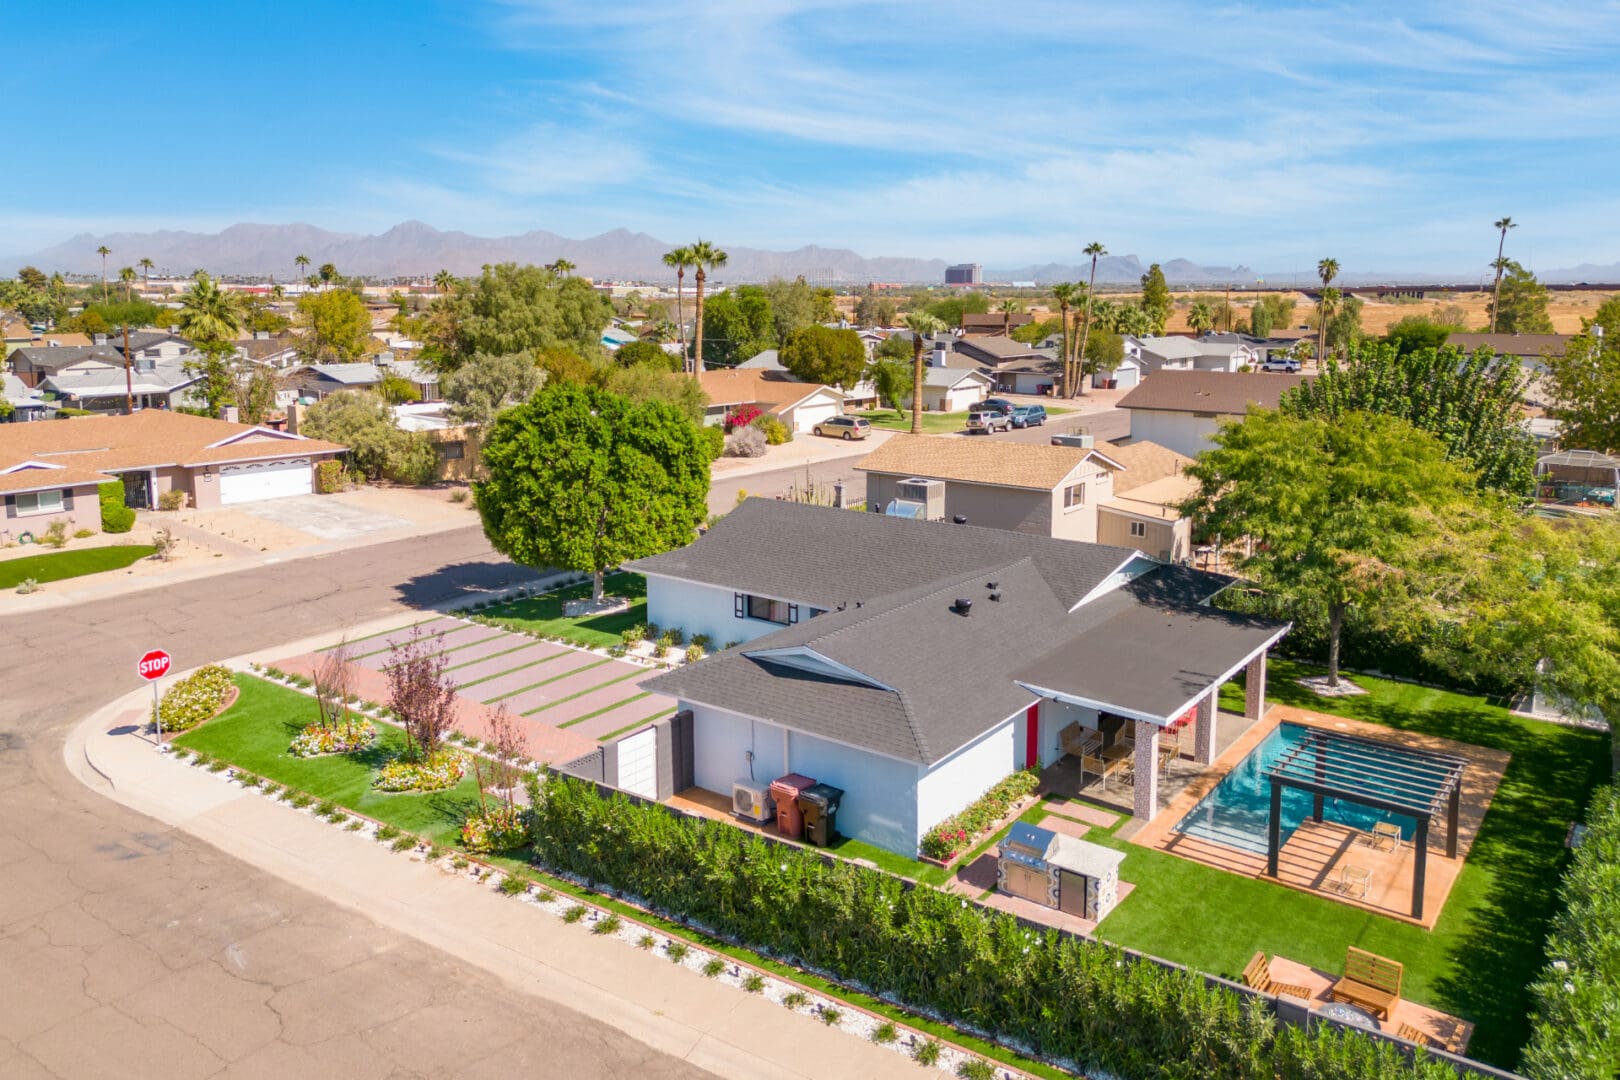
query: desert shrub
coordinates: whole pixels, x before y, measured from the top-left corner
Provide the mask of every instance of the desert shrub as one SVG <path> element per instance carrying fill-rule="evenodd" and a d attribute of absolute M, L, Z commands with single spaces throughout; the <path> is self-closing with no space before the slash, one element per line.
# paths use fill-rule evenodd
<path fill-rule="evenodd" d="M 820 1011 L 820 1018 L 825 1025 L 830 1026 L 836 1026 L 839 1022 L 842 1015 L 841 1010 L 831 1006 L 823 1006 Z"/>
<path fill-rule="evenodd" d="M 699 633 L 692 636 L 690 640 L 692 645 L 697 646 L 705 652 L 712 650 L 713 641 L 710 635 Z"/>
<path fill-rule="evenodd" d="M 394 839 L 390 846 L 392 851 L 399 852 L 411 849 L 417 846 L 419 842 L 418 838 L 411 834 L 405 833 Z"/>
<path fill-rule="evenodd" d="M 627 628 L 621 632 L 621 641 L 624 646 L 628 647 L 632 647 L 640 642 L 643 638 L 645 631 L 644 627 L 638 625 Z"/>
<path fill-rule="evenodd" d="M 576 923 L 584 919 L 588 913 L 588 909 L 582 905 L 575 904 L 566 909 L 562 916 L 564 922 L 570 924 Z"/>
<path fill-rule="evenodd" d="M 677 941 L 670 941 L 666 947 L 666 955 L 672 962 L 677 963 L 681 962 L 689 951 L 689 946 L 683 942 Z"/>
<path fill-rule="evenodd" d="M 591 933 L 599 935 L 609 935 L 615 933 L 622 923 L 616 914 L 610 914 L 594 922 L 591 928 Z"/>
<path fill-rule="evenodd" d="M 449 500 L 453 503 L 461 504 L 467 502 L 470 496 L 467 488 L 458 488 L 451 491 L 449 495 Z"/>
<path fill-rule="evenodd" d="M 704 655 L 704 650 L 699 646 L 694 644 L 686 648 L 684 655 L 686 662 L 692 663 L 702 659 Z"/>
<path fill-rule="evenodd" d="M 36 578 L 28 577 L 19 582 L 15 590 L 16 593 L 27 595 L 40 591 L 40 586 Z"/>
<path fill-rule="evenodd" d="M 109 481 L 98 486 L 102 531 L 110 533 L 127 533 L 133 528 L 136 518 L 135 512 L 126 505 L 124 485 L 121 481 Z"/>
<path fill-rule="evenodd" d="M 171 489 L 160 494 L 158 500 L 159 509 L 163 511 L 177 511 L 186 507 L 189 495 L 182 489 Z"/>
<path fill-rule="evenodd" d="M 720 426 L 704 425 L 699 428 L 699 442 L 703 447 L 710 461 L 718 459 L 723 453 L 725 446 L 725 432 Z"/>
<path fill-rule="evenodd" d="M 792 441 L 793 434 L 790 428 L 777 417 L 766 415 L 754 421 L 751 426 L 760 430 L 764 433 L 768 445 L 774 446 L 785 444 Z"/>
<path fill-rule="evenodd" d="M 514 896 L 527 892 L 530 882 L 514 873 L 505 877 L 497 888 L 505 895 Z"/>
<path fill-rule="evenodd" d="M 742 458 L 758 458 L 765 454 L 768 444 L 767 435 L 757 427 L 749 426 L 740 428 L 726 438 L 724 456 Z"/>
<path fill-rule="evenodd" d="M 920 1066 L 929 1067 L 937 1065 L 941 1052 L 941 1045 L 937 1040 L 929 1038 L 918 1043 L 912 1050 L 912 1057 Z"/>
<path fill-rule="evenodd" d="M 383 824 L 377 829 L 376 838 L 380 841 L 388 841 L 400 835 L 401 831 L 398 827 L 390 824 Z"/>
<path fill-rule="evenodd" d="M 37 542 L 54 549 L 59 549 L 65 546 L 68 540 L 66 520 L 57 519 L 50 522 L 45 530 L 38 538 Z"/>
<path fill-rule="evenodd" d="M 77 530 L 73 533 L 73 537 L 77 539 L 84 539 L 89 538 L 95 535 L 94 530 L 82 528 Z"/>
<path fill-rule="evenodd" d="M 705 977 L 714 978 L 722 974 L 725 968 L 725 962 L 718 957 L 712 957 L 702 966 L 702 973 Z"/>
<path fill-rule="evenodd" d="M 758 972 L 749 972 L 743 977 L 742 984 L 742 988 L 749 993 L 761 993 L 764 987 L 764 978 Z"/>
<path fill-rule="evenodd" d="M 995 1080 L 995 1069 L 989 1062 L 978 1058 L 966 1058 L 959 1063 L 955 1075 L 963 1080 Z"/>
<path fill-rule="evenodd" d="M 651 950 L 656 944 L 656 939 L 651 933 L 643 933 L 636 941 L 637 947 L 644 950 Z"/>
<path fill-rule="evenodd" d="M 804 991 L 795 990 L 784 995 L 782 1004 L 790 1009 L 797 1010 L 807 1004 L 809 1000 L 808 996 Z"/>
<path fill-rule="evenodd" d="M 895 1042 L 898 1037 L 898 1031 L 895 1024 L 889 1021 L 883 1021 L 874 1028 L 870 1036 L 873 1042 L 881 1044 L 887 1044 Z"/>
<path fill-rule="evenodd" d="M 191 729 L 216 714 L 233 684 L 231 674 L 225 667 L 210 665 L 199 669 L 173 685 L 163 695 L 158 707 L 163 729 L 166 733 L 176 733 Z"/>
<path fill-rule="evenodd" d="M 343 491 L 346 485 L 343 463 L 336 459 L 327 459 L 317 463 L 315 467 L 315 491 L 320 494 L 334 494 Z"/>

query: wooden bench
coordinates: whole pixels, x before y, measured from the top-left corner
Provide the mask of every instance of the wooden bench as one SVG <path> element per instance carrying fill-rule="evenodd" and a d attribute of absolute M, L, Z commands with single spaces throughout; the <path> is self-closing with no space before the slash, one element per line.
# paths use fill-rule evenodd
<path fill-rule="evenodd" d="M 1463 1026 L 1456 1023 L 1450 1037 L 1441 1038 L 1407 1023 L 1401 1023 L 1395 1032 L 1398 1037 L 1425 1047 L 1459 1054 L 1463 1052 Z"/>
<path fill-rule="evenodd" d="M 1395 1006 L 1400 1002 L 1404 968 L 1401 963 L 1384 958 L 1352 946 L 1347 949 L 1344 974 L 1331 989 L 1332 1000 L 1356 1005 L 1383 1019 L 1388 1019 Z"/>
<path fill-rule="evenodd" d="M 1255 954 L 1243 971 L 1242 980 L 1245 985 L 1262 993 L 1277 995 L 1284 995 L 1310 1001 L 1312 993 L 1303 985 L 1276 982 L 1272 977 L 1269 968 L 1269 962 L 1263 950 Z"/>

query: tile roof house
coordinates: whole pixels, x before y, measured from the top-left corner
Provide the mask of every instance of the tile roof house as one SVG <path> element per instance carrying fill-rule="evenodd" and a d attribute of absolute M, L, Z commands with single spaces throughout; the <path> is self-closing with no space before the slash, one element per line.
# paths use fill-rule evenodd
<path fill-rule="evenodd" d="M 1029 313 L 1017 313 L 1007 316 L 998 312 L 989 313 L 963 313 L 959 327 L 964 336 L 989 335 L 1004 335 L 1034 321 L 1034 315 Z"/>
<path fill-rule="evenodd" d="M 11 484 L 30 483 L 32 491 L 58 490 L 62 498 L 29 499 L 18 505 L 8 496 L 4 513 L 7 519 L 49 514 L 77 504 L 76 489 L 118 479 L 124 483 L 127 504 L 138 509 L 152 508 L 161 494 L 175 489 L 187 493 L 189 504 L 202 508 L 312 492 L 314 463 L 342 454 L 344 446 L 268 429 L 162 410 L 145 410 L 129 415 L 111 415 L 37 423 L 0 425 L 0 472 L 17 478 Z M 99 509 L 94 523 L 79 527 L 99 528 Z"/>
<path fill-rule="evenodd" d="M 740 406 L 752 405 L 779 419 L 795 433 L 808 432 L 821 421 L 843 413 L 845 396 L 841 390 L 823 385 L 798 382 L 785 373 L 758 369 L 707 369 L 699 377 L 700 385 L 709 399 L 706 417 L 707 424 L 721 424 L 728 413 Z"/>
<path fill-rule="evenodd" d="M 1568 344 L 1576 335 L 1559 334 L 1453 333 L 1446 339 L 1448 344 L 1470 354 L 1481 348 L 1487 348 L 1497 355 L 1518 357 L 1530 370 L 1545 371 L 1544 359 L 1549 356 L 1561 357 L 1565 354 Z"/>
<path fill-rule="evenodd" d="M 1131 441 L 1152 441 L 1191 458 L 1212 446 L 1211 437 L 1223 422 L 1241 418 L 1250 406 L 1276 409 L 1284 392 L 1307 379 L 1299 374 L 1255 372 L 1245 373 L 1183 370 L 1157 372 L 1120 399 L 1119 407 L 1131 411 Z"/>
<path fill-rule="evenodd" d="M 1108 732 L 1134 727 L 1137 813 L 1147 819 L 1159 812 L 1156 758 L 1161 731 L 1194 715 L 1200 762 L 1214 761 L 1215 696 L 1224 682 L 1246 669 L 1250 687 L 1262 687 L 1266 652 L 1288 629 L 1287 625 L 1218 611 L 1206 603 L 1232 579 L 1159 563 L 1133 550 L 1004 531 L 751 498 L 687 547 L 627 564 L 646 576 L 650 619 L 737 645 L 644 682 L 644 688 L 677 697 L 690 721 L 660 733 L 659 758 L 676 763 L 659 785 L 660 798 L 691 786 L 730 795 L 734 782 L 759 784 L 795 772 L 845 790 L 836 822 L 840 833 L 911 856 L 930 827 L 962 809 L 1011 772 L 1061 757 L 1060 732 L 1073 724 Z M 1263 706 L 1263 689 L 1249 703 L 1255 718 Z"/>

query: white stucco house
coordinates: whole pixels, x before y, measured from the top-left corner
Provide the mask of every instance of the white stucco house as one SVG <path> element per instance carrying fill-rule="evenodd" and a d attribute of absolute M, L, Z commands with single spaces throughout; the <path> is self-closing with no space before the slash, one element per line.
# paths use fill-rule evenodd
<path fill-rule="evenodd" d="M 1153 442 L 1190 458 L 1213 446 L 1212 437 L 1223 423 L 1240 419 L 1251 405 L 1275 410 L 1284 392 L 1306 380 L 1304 375 L 1266 372 L 1231 373 L 1219 371 L 1162 370 L 1153 374 L 1120 400 L 1119 407 L 1129 411 L 1131 419 L 1130 440 Z"/>
<path fill-rule="evenodd" d="M 682 746 L 663 756 L 684 765 L 684 784 L 729 798 L 735 782 L 761 784 L 794 772 L 844 790 L 838 832 L 910 856 L 927 831 L 1018 769 L 1058 760 L 1061 731 L 1070 724 L 1115 731 L 1134 722 L 1135 753 L 1143 755 L 1136 795 L 1139 815 L 1158 813 L 1156 756 L 1160 732 L 1197 709 L 1201 761 L 1213 762 L 1216 695 L 1222 682 L 1247 669 L 1255 710 L 1263 698 L 1265 655 L 1288 626 L 1218 611 L 1206 603 L 1232 579 L 1168 565 L 1129 548 L 751 498 L 687 547 L 626 564 L 647 577 L 648 619 L 731 647 L 643 682 L 645 689 L 678 699 Z"/>

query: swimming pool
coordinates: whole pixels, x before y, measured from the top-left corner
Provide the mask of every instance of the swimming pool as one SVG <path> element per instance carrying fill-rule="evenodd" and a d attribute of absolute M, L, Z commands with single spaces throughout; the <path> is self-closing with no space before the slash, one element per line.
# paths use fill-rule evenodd
<path fill-rule="evenodd" d="M 1265 773 L 1279 758 L 1301 742 L 1308 729 L 1298 724 L 1281 723 L 1174 827 L 1174 831 L 1262 855 L 1268 853 L 1267 832 L 1270 809 L 1270 786 Z M 1332 797 L 1324 801 L 1324 819 L 1368 832 L 1378 822 L 1392 822 L 1400 827 L 1403 839 L 1409 839 L 1416 828 L 1411 817 L 1380 811 Z M 1285 844 L 1294 831 L 1311 815 L 1313 796 L 1304 791 L 1285 787 L 1282 794 L 1281 842 Z"/>

